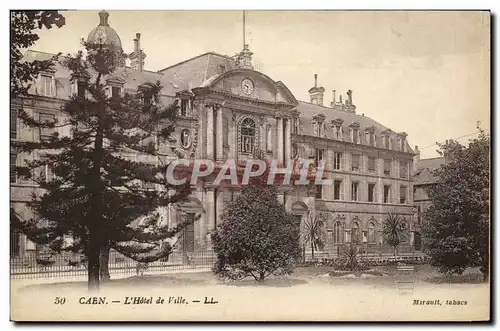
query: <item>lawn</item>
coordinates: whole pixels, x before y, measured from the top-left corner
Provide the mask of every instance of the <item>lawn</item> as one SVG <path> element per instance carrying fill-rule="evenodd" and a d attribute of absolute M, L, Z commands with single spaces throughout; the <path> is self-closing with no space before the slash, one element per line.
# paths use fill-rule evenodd
<path fill-rule="evenodd" d="M 103 282 L 99 293 L 94 295 L 104 296 L 109 300 L 123 300 L 127 296 L 150 296 L 156 298 L 160 296 L 166 299 L 179 297 L 202 302 L 211 298 L 218 303 L 214 305 L 193 304 L 184 306 L 171 305 L 161 306 L 122 305 L 96 306 L 81 305 L 78 299 L 90 296 L 85 282 L 63 282 L 51 284 L 34 284 L 12 290 L 12 309 L 18 308 L 18 312 L 29 319 L 44 320 L 54 316 L 72 320 L 291 320 L 429 320 L 482 319 L 489 317 L 489 286 L 481 282 L 481 275 L 474 269 L 461 276 L 449 277 L 442 276 L 431 266 L 417 266 L 414 273 L 403 275 L 393 267 L 375 267 L 386 276 L 362 278 L 346 278 L 325 276 L 331 269 L 327 267 L 311 267 L 297 268 L 292 275 L 281 277 L 269 277 L 262 285 L 249 278 L 235 282 L 221 282 L 210 272 L 183 273 L 135 276 Z M 449 307 L 444 305 L 438 310 L 434 307 L 416 307 L 412 304 L 414 299 L 425 300 L 467 300 L 470 305 L 463 307 Z M 53 306 L 54 297 L 67 297 L 67 303 L 63 306 Z M 399 285 L 403 281 L 411 283 L 411 291 L 402 291 Z"/>

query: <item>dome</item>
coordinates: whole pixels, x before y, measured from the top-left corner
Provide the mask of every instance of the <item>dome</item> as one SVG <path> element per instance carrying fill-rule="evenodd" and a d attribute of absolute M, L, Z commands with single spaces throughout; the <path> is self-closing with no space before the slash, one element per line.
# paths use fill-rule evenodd
<path fill-rule="evenodd" d="M 122 50 L 122 46 L 120 38 L 118 34 L 114 29 L 109 26 L 108 21 L 109 13 L 105 11 L 99 12 L 100 21 L 99 25 L 90 32 L 87 39 L 87 42 L 92 43 L 97 43 L 95 44 L 102 43 L 108 45 L 114 48 Z"/>

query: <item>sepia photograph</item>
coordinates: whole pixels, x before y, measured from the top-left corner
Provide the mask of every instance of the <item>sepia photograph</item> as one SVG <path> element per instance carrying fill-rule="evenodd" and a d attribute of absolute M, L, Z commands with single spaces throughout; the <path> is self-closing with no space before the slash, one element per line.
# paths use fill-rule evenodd
<path fill-rule="evenodd" d="M 179 322 L 486 322 L 491 320 L 491 139 L 491 11 L 483 10 L 10 10 L 10 320 L 14 322 L 52 321 Z"/>

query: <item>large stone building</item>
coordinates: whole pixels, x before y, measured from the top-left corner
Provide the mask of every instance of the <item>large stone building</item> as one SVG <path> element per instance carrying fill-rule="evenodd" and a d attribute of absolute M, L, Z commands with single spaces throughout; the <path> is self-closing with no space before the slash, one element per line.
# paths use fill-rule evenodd
<path fill-rule="evenodd" d="M 295 156 L 325 162 L 325 175 L 332 180 L 332 184 L 311 190 L 306 187 L 291 187 L 280 190 L 279 197 L 289 211 L 303 221 L 309 211 L 323 214 L 326 219 L 324 240 L 320 248 L 326 254 L 337 254 L 338 247 L 346 243 L 357 242 L 366 253 L 392 252 L 391 248 L 383 244 L 381 233 L 382 224 L 388 212 L 396 212 L 406 219 L 408 227 L 407 240 L 401 246 L 400 253 L 412 252 L 414 222 L 413 215 L 413 189 L 412 176 L 414 151 L 410 148 L 405 132 L 395 132 L 357 111 L 351 90 L 344 96 L 333 91 L 333 101 L 326 103 L 325 88 L 318 85 L 318 76 L 314 74 L 314 83 L 309 91 L 310 100 L 298 101 L 284 83 L 253 69 L 252 54 L 247 44 L 235 58 L 209 52 L 153 72 L 144 69 L 146 55 L 140 46 L 140 34 L 136 34 L 134 51 L 129 54 L 130 65 L 123 64 L 107 81 L 110 95 L 136 91 L 138 85 L 159 80 L 163 86 L 162 102 L 167 104 L 179 99 L 180 113 L 173 144 L 188 156 L 222 162 L 228 159 L 240 161 L 251 158 L 259 151 L 263 151 L 268 159 L 278 159 L 283 166 L 289 166 Z M 217 225 L 226 202 L 232 199 L 238 188 L 218 187 L 205 183 L 198 186 L 187 203 L 171 207 L 165 212 L 169 222 L 173 225 L 184 217 L 202 216 L 199 221 L 185 231 L 180 249 L 190 252 L 210 249 L 208 235 Z M 72 94 L 79 93 L 79 83 L 70 79 L 69 72 L 58 64 L 55 71 L 42 73 L 31 88 L 30 96 L 22 100 L 23 107 L 42 119 L 58 117 L 59 108 Z M 11 172 L 11 203 L 22 217 L 32 217 L 25 205 L 30 193 L 37 188 L 32 183 L 24 182 Z M 119 35 L 108 23 L 108 13 L 101 11 L 99 25 L 89 33 L 88 41 L 104 43 L 121 51 L 122 45 Z M 23 126 L 17 118 L 14 104 L 12 108 L 11 139 L 38 140 L 51 133 L 49 129 L 31 130 Z M 14 234 L 12 252 L 19 255 L 35 247 L 20 236 Z M 52 55 L 29 50 L 26 55 L 27 61 L 48 59 Z M 11 154 L 11 164 L 22 164 L 25 156 Z"/>

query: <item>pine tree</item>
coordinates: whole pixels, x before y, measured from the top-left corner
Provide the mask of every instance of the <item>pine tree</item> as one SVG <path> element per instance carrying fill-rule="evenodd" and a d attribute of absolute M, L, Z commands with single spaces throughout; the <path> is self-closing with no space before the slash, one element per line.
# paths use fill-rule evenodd
<path fill-rule="evenodd" d="M 468 267 L 479 267 L 486 281 L 488 279 L 490 259 L 489 253 L 490 247 L 490 139 L 479 127 L 480 133 L 479 137 L 471 141 L 468 148 L 455 141 L 447 141 L 441 148 L 440 152 L 445 158 L 445 162 L 439 169 L 435 170 L 436 184 L 429 188 L 428 193 L 432 203 L 424 215 L 423 239 L 426 254 L 430 256 L 432 265 L 437 266 L 442 273 L 449 274 L 461 274 Z"/>
<path fill-rule="evenodd" d="M 80 86 L 86 93 L 75 94 L 61 109 L 61 116 L 53 121 L 40 121 L 21 109 L 18 114 L 25 125 L 38 129 L 67 129 L 70 133 L 65 135 L 55 132 L 35 142 L 17 142 L 15 146 L 18 152 L 36 154 L 38 158 L 17 169 L 19 174 L 36 182 L 42 188 L 42 193 L 34 194 L 28 206 L 38 215 L 38 219 L 26 220 L 20 225 L 20 229 L 30 240 L 47 245 L 54 251 L 68 251 L 85 253 L 88 260 L 88 277 L 89 289 L 99 289 L 100 254 L 112 249 L 139 262 L 151 262 L 168 256 L 173 248 L 162 241 L 179 233 L 188 224 L 180 224 L 174 228 L 169 228 L 163 222 L 158 211 L 159 207 L 184 200 L 192 192 L 188 182 L 180 186 L 170 185 L 164 177 L 170 156 L 162 150 L 174 129 L 178 105 L 174 103 L 164 107 L 161 102 L 159 93 L 162 87 L 159 82 L 142 84 L 134 94 L 115 95 L 109 96 L 106 92 L 106 80 L 112 77 L 124 55 L 119 51 L 100 44 L 84 43 L 87 53 L 85 58 L 82 52 L 73 57 L 69 55 L 60 62 L 71 71 L 71 81 L 84 81 Z M 147 189 L 144 184 L 155 185 L 157 189 Z M 53 175 L 47 179 L 47 168 Z"/>

